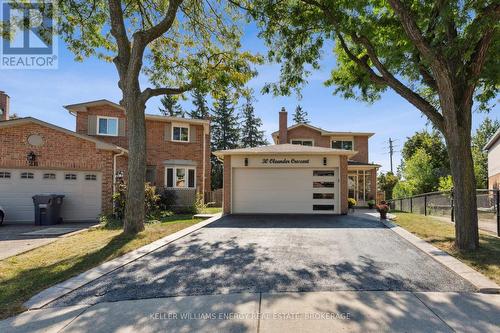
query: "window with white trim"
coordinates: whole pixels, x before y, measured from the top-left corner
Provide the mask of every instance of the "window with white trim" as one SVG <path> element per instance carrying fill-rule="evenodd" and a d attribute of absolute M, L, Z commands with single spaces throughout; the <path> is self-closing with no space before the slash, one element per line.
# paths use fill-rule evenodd
<path fill-rule="evenodd" d="M 298 145 L 309 146 L 313 146 L 313 140 L 309 139 L 293 139 L 292 141 L 291 139 L 291 144 Z"/>
<path fill-rule="evenodd" d="M 21 174 L 21 179 L 32 179 L 34 178 L 34 174 L 30 172 L 24 172 L 22 173 Z"/>
<path fill-rule="evenodd" d="M 196 188 L 196 175 L 195 168 L 183 167 L 166 167 L 166 177 L 165 181 L 166 187 L 171 188 Z"/>
<path fill-rule="evenodd" d="M 11 173 L 9 172 L 0 172 L 0 178 L 6 179 L 10 179 L 11 177 Z"/>
<path fill-rule="evenodd" d="M 332 140 L 331 143 L 331 148 L 334 149 L 353 150 L 353 141 L 351 140 Z"/>
<path fill-rule="evenodd" d="M 118 127 L 119 123 L 118 118 L 114 117 L 106 117 L 98 116 L 97 119 L 97 134 L 99 135 L 110 136 L 118 136 Z"/>
<path fill-rule="evenodd" d="M 189 142 L 189 126 L 176 125 L 172 125 L 172 141 Z"/>

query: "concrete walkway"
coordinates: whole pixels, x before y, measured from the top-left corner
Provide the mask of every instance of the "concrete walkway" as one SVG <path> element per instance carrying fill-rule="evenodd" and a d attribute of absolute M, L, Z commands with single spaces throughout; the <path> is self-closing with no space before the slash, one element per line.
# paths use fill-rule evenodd
<path fill-rule="evenodd" d="M 406 292 L 382 291 L 339 291 L 334 292 L 282 293 L 248 293 L 147 299 L 101 303 L 91 306 L 83 305 L 27 311 L 18 316 L 0 322 L 0 332 L 154 332 L 158 331 L 175 332 L 362 332 L 474 332 L 500 332 L 500 295 L 492 295 L 473 293 Z"/>

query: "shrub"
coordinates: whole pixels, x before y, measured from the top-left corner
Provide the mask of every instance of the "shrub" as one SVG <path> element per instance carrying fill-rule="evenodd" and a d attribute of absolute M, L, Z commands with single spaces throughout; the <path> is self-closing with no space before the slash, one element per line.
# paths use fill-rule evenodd
<path fill-rule="evenodd" d="M 369 209 L 373 209 L 375 205 L 375 201 L 373 200 L 369 200 L 367 203 Z"/>
<path fill-rule="evenodd" d="M 156 194 L 156 188 L 149 183 L 145 183 L 145 200 L 144 204 L 146 217 L 152 217 L 158 214 L 160 210 L 159 203 L 160 199 L 160 195 Z M 124 182 L 120 182 L 116 184 L 116 191 L 113 195 L 114 205 L 114 214 L 117 219 L 121 220 L 125 217 L 126 201 L 127 186 Z"/>
<path fill-rule="evenodd" d="M 205 205 L 204 197 L 202 193 L 198 193 L 197 192 L 195 201 L 193 205 L 194 205 L 194 211 L 196 211 L 196 213 L 202 213 L 207 207 L 206 203 Z"/>
<path fill-rule="evenodd" d="M 123 226 L 123 219 L 119 219 L 112 215 L 100 215 L 99 218 L 99 222 L 102 228 L 109 229 L 121 229 Z"/>
<path fill-rule="evenodd" d="M 159 200 L 158 204 L 160 209 L 164 211 L 172 210 L 175 205 L 177 200 L 177 196 L 175 191 L 166 189 L 167 188 L 162 188 L 158 190 Z"/>
<path fill-rule="evenodd" d="M 353 198 L 348 198 L 348 208 L 354 208 L 352 207 L 356 206 L 357 203 L 355 199 Z"/>
<path fill-rule="evenodd" d="M 452 176 L 450 175 L 447 176 L 439 178 L 439 191 L 448 192 L 452 190 L 453 188 L 453 183 Z"/>

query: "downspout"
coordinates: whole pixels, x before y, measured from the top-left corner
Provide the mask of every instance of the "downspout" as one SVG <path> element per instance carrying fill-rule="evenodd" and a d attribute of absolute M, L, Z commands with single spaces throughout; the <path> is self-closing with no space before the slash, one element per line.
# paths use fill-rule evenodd
<path fill-rule="evenodd" d="M 202 179 L 203 187 L 202 191 L 204 200 L 205 200 L 206 180 L 206 141 L 205 126 L 203 126 L 203 177 Z"/>

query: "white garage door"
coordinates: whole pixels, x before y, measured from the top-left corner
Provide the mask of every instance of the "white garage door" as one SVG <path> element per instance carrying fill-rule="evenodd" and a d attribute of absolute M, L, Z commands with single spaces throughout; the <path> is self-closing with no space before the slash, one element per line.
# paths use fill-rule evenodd
<path fill-rule="evenodd" d="M 234 168 L 232 182 L 232 213 L 319 213 L 336 214 L 340 213 L 338 202 L 339 193 L 338 176 L 338 168 L 322 169 L 270 169 Z"/>
<path fill-rule="evenodd" d="M 66 221 L 80 221 L 95 220 L 101 212 L 101 199 L 102 177 L 101 173 L 97 172 L 83 172 L 52 170 L 28 170 L 0 169 L 0 204 L 6 211 L 6 222 L 34 222 L 34 209 L 32 196 L 38 194 L 52 193 L 65 195 L 62 208 L 62 218 Z"/>

